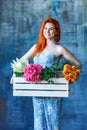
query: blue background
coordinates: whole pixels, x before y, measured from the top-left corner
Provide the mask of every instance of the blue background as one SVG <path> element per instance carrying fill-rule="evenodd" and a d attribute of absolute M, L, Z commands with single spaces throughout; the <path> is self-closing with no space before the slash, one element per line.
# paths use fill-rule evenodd
<path fill-rule="evenodd" d="M 11 69 L 10 64 L 14 58 L 15 60 L 17 56 L 19 59 L 26 52 L 27 52 L 30 47 L 37 42 L 38 38 L 39 30 L 42 22 L 45 18 L 50 17 L 56 18 L 60 22 L 61 30 L 61 38 L 60 43 L 64 46 L 68 48 L 81 62 L 83 64 L 83 68 L 80 76 L 78 81 L 71 86 L 71 94 L 70 98 L 64 98 L 63 103 L 63 107 L 61 115 L 61 130 L 87 130 L 87 75 L 87 0 L 33 0 L 0 0 L 0 130 L 33 130 L 33 116 L 32 97 L 13 97 L 12 90 L 12 85 L 10 84 L 10 80 L 12 73 L 12 67 Z"/>

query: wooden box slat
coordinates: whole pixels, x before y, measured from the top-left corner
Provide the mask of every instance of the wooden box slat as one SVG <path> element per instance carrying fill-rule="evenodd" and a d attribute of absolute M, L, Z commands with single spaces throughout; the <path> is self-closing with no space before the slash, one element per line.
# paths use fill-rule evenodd
<path fill-rule="evenodd" d="M 17 84 L 13 86 L 13 89 L 17 89 L 22 90 L 20 89 L 30 90 L 34 89 L 35 90 L 40 90 L 38 89 L 43 90 L 68 90 L 69 89 L 68 85 L 64 84 L 63 85 L 55 84 Z M 54 88 L 54 86 L 55 86 L 55 87 Z"/>
<path fill-rule="evenodd" d="M 63 92 L 59 91 L 41 91 L 43 92 L 39 91 L 20 91 L 14 90 L 13 93 L 14 96 L 31 96 L 44 97 L 69 97 L 69 92 L 67 91 L 68 92 L 65 91 L 61 91 Z"/>

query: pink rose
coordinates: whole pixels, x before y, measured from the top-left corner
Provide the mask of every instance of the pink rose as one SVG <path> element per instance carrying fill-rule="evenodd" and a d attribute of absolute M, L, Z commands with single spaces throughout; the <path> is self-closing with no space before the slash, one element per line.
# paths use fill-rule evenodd
<path fill-rule="evenodd" d="M 40 81 L 41 79 L 41 75 L 42 69 L 43 67 L 41 65 L 37 64 L 27 64 L 29 65 L 25 66 L 24 71 L 24 76 L 25 80 L 30 82 L 31 83 L 35 83 Z"/>

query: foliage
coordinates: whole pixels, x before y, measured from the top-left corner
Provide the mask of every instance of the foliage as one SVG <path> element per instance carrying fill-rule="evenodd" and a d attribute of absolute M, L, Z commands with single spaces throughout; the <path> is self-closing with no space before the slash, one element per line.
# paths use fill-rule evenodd
<path fill-rule="evenodd" d="M 57 64 L 51 67 L 47 67 L 43 69 L 41 74 L 42 76 L 42 80 L 44 80 L 50 83 L 53 83 L 53 81 L 49 79 L 54 78 L 63 77 L 62 73 L 61 72 L 63 68 L 63 64 Z"/>

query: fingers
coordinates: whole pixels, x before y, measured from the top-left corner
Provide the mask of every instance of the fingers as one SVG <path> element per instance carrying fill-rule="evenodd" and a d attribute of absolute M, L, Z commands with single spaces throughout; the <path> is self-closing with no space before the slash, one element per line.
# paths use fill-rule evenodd
<path fill-rule="evenodd" d="M 10 81 L 10 84 L 13 84 L 13 76 Z"/>
<path fill-rule="evenodd" d="M 10 81 L 10 84 L 13 84 L 14 83 L 14 79 L 15 75 L 13 74 Z"/>

